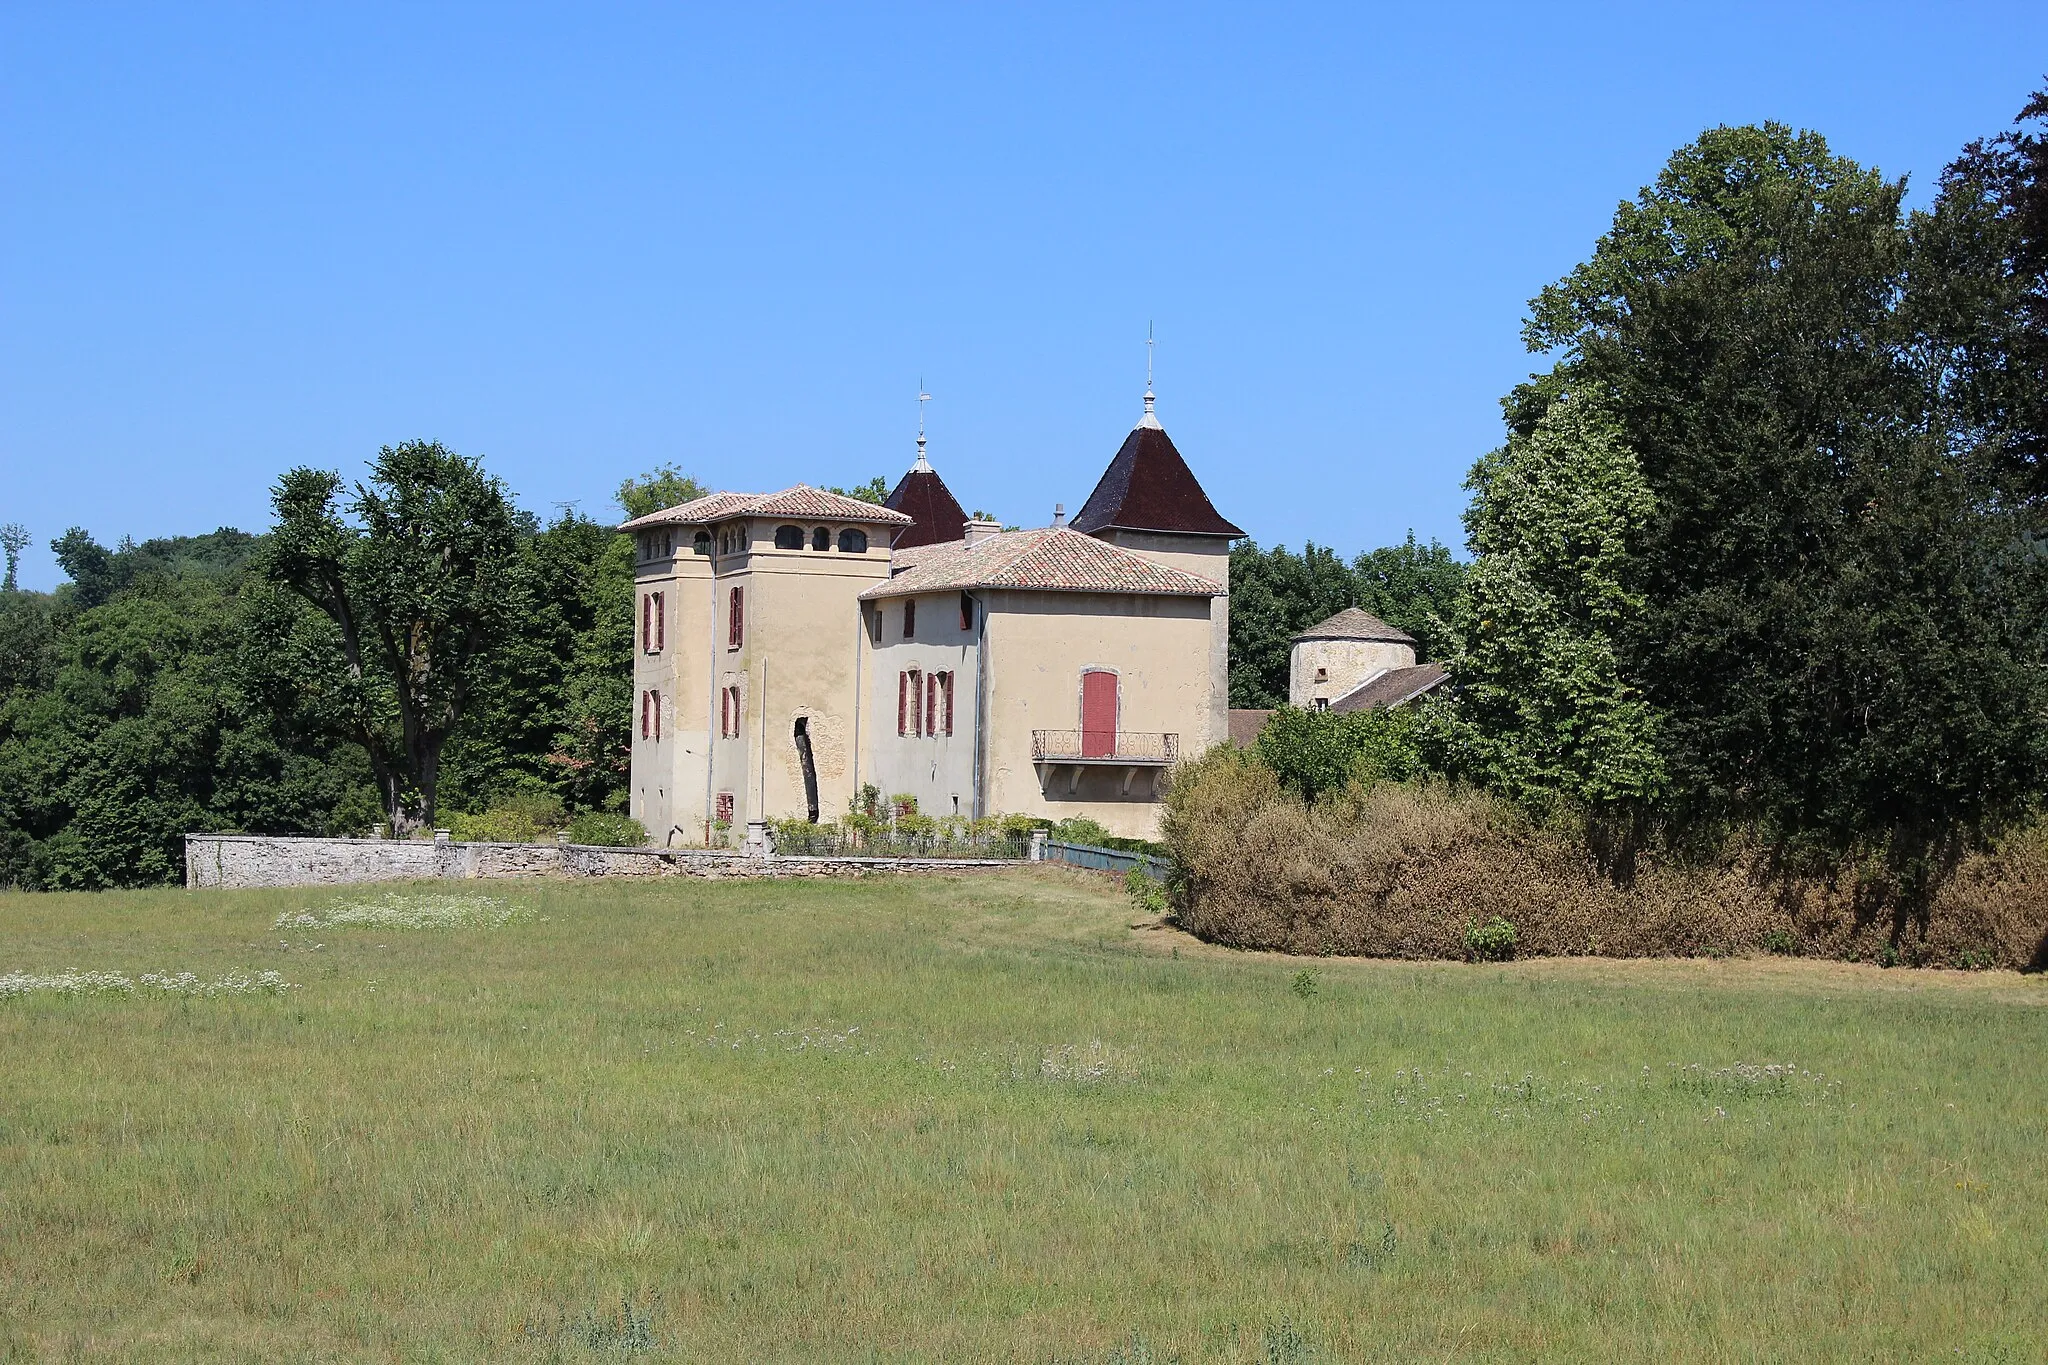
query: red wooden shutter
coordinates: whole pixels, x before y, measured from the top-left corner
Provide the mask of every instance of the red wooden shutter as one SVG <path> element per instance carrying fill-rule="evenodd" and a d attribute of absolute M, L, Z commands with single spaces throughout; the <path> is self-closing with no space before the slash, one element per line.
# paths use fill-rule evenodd
<path fill-rule="evenodd" d="M 743 643 L 744 625 L 743 594 L 741 587 L 735 586 L 729 592 L 729 631 L 728 646 L 732 649 L 739 649 Z"/>
<path fill-rule="evenodd" d="M 1118 718 L 1118 676 L 1111 671 L 1091 670 L 1082 673 L 1082 737 L 1081 752 L 1083 757 L 1106 757 L 1114 755 L 1116 748 L 1116 729 Z"/>
<path fill-rule="evenodd" d="M 899 671 L 898 726 L 898 736 L 908 735 L 907 706 L 907 697 L 909 677 L 907 672 Z"/>
<path fill-rule="evenodd" d="M 943 676 L 942 698 L 943 702 L 943 734 L 950 736 L 954 733 L 954 682 L 955 674 L 948 670 Z"/>
<path fill-rule="evenodd" d="M 641 738 L 645 739 L 649 737 L 649 714 L 648 693 L 643 691 L 640 701 L 640 732 Z"/>
<path fill-rule="evenodd" d="M 908 705 L 910 724 L 910 734 L 915 737 L 921 737 L 924 732 L 922 723 L 923 705 L 923 682 L 921 670 L 913 669 L 908 672 Z"/>
<path fill-rule="evenodd" d="M 925 709 L 925 734 L 934 736 L 938 735 L 937 720 L 938 722 L 937 708 L 940 674 L 936 672 L 928 676 L 926 688 Z"/>
<path fill-rule="evenodd" d="M 641 647 L 644 652 L 651 652 L 651 614 L 652 598 L 651 594 L 642 594 Z"/>
<path fill-rule="evenodd" d="M 655 642 L 654 647 L 657 652 L 665 649 L 665 593 L 654 593 L 653 598 L 653 609 Z"/>
<path fill-rule="evenodd" d="M 661 738 L 661 694 L 657 691 L 652 691 L 649 695 L 651 699 L 653 718 L 653 731 L 652 738 L 658 742 Z"/>

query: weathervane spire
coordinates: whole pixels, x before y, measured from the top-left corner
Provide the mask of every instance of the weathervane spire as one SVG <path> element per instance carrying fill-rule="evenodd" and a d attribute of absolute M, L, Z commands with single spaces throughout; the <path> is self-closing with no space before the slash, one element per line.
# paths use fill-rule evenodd
<path fill-rule="evenodd" d="M 925 391 L 920 376 L 918 401 L 919 405 L 918 433 L 916 441 L 918 453 L 912 472 L 932 472 L 932 468 L 926 459 L 925 404 L 930 401 L 931 395 Z"/>
<path fill-rule="evenodd" d="M 1142 427 L 1159 428 L 1160 424 L 1157 419 L 1154 411 L 1155 397 L 1153 390 L 1153 363 L 1155 343 L 1152 324 L 1148 319 L 1146 388 L 1143 396 L 1144 412 L 1138 425 Z"/>

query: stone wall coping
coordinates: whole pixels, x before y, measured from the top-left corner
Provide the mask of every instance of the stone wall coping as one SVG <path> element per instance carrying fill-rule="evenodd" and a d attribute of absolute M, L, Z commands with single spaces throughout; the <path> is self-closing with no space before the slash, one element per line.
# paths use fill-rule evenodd
<path fill-rule="evenodd" d="M 781 863 L 886 866 L 916 865 L 1011 866 L 1023 864 L 1028 859 L 947 858 L 931 857 L 880 857 L 845 855 L 794 855 L 770 854 L 765 861 Z M 202 832 L 186 834 L 186 840 L 212 840 L 228 842 L 303 842 L 431 849 L 434 843 L 424 839 L 385 839 L 299 835 L 254 835 Z M 567 844 L 570 851 L 737 861 L 753 863 L 765 860 L 743 850 L 653 846 L 583 845 Z M 554 842 L 454 841 L 457 847 L 518 850 L 531 849 L 556 850 L 564 846 Z"/>

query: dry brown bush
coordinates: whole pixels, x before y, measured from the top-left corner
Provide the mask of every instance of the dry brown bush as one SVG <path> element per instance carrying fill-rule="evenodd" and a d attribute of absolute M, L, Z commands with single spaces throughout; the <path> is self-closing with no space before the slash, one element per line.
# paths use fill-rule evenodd
<path fill-rule="evenodd" d="M 1883 881 L 1850 869 L 1831 877 L 1788 874 L 1762 849 L 1737 845 L 1704 864 L 1657 852 L 1637 853 L 1629 879 L 1609 875 L 1593 856 L 1581 821 L 1538 822 L 1483 793 L 1434 781 L 1353 788 L 1340 799 L 1307 807 L 1249 755 L 1223 749 L 1179 770 L 1168 798 L 1164 835 L 1178 867 L 1173 890 L 1178 918 L 1192 933 L 1221 944 L 1302 953 L 1447 959 L 1466 956 L 1466 927 L 1499 916 L 1514 923 L 1521 955 L 1693 956 L 1785 951 L 1828 958 L 1930 965 L 2048 967 L 2048 831 L 2037 825 L 1989 852 L 1970 855 L 1938 886 L 1923 913 L 1911 913 Z"/>

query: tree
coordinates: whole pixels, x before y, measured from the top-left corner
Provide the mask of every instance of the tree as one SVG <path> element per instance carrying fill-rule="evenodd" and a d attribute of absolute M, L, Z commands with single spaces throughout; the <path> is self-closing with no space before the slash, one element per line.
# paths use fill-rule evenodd
<path fill-rule="evenodd" d="M 340 475 L 303 467 L 290 470 L 272 490 L 278 523 L 263 557 L 268 578 L 314 606 L 325 621 L 287 623 L 279 641 L 301 670 L 300 684 L 326 726 L 362 745 L 395 829 L 417 828 L 435 817 L 443 750 L 519 616 L 513 563 L 523 525 L 502 484 L 473 461 L 430 441 L 383 448 L 344 509 Z"/>
<path fill-rule="evenodd" d="M 1357 605 L 1415 637 L 1419 663 L 1442 658 L 1456 651 L 1454 623 L 1470 567 L 1453 557 L 1451 550 L 1433 539 L 1426 544 L 1418 542 L 1411 529 L 1403 543 L 1359 554 L 1352 567 Z"/>
<path fill-rule="evenodd" d="M 879 505 L 885 502 L 890 490 L 889 483 L 884 475 L 876 475 L 865 482 L 851 487 L 827 486 L 825 490 L 861 501 Z"/>
<path fill-rule="evenodd" d="M 1646 605 L 1635 547 L 1655 508 L 1640 467 L 1593 394 L 1559 395 L 1532 432 L 1512 435 L 1505 447 L 1477 464 L 1466 484 L 1475 493 L 1465 519 L 1475 559 L 1466 588 L 1463 628 L 1466 649 L 1449 664 L 1458 692 L 1451 751 L 1453 765 L 1514 800 L 1538 804 L 1557 793 L 1597 808 L 1647 802 L 1664 784 L 1656 717 L 1624 676 L 1618 634 Z"/>
<path fill-rule="evenodd" d="M 2022 813 L 2040 789 L 2044 704 L 2037 624 L 2043 559 L 2029 550 L 2039 525 L 2010 480 L 2003 436 L 1959 422 L 1936 398 L 1942 354 L 1923 322 L 1935 299 L 1967 300 L 1969 261 L 1919 251 L 1901 205 L 1905 185 L 1833 154 L 1820 136 L 1772 125 L 1713 129 L 1674 155 L 1655 183 L 1619 209 L 1589 260 L 1536 298 L 1525 334 L 1531 349 L 1558 352 L 1557 367 L 1509 396 L 1510 431 L 1532 438 L 1564 396 L 1596 395 L 1619 444 L 1636 459 L 1651 499 L 1625 581 L 1639 606 L 1609 631 L 1620 685 L 1636 690 L 1653 714 L 1668 785 L 1661 810 L 1683 827 L 1754 821 L 1794 846 L 1887 850 L 1909 869 Z"/>
<path fill-rule="evenodd" d="M 694 479 L 681 473 L 678 467 L 671 463 L 665 463 L 642 475 L 624 480 L 617 491 L 617 499 L 628 520 L 684 504 L 706 495 L 707 490 Z"/>
<path fill-rule="evenodd" d="M 18 570 L 21 553 L 31 542 L 31 537 L 25 526 L 15 521 L 0 526 L 0 553 L 4 553 L 5 561 L 4 581 L 0 581 L 0 590 L 11 593 L 18 590 Z"/>

